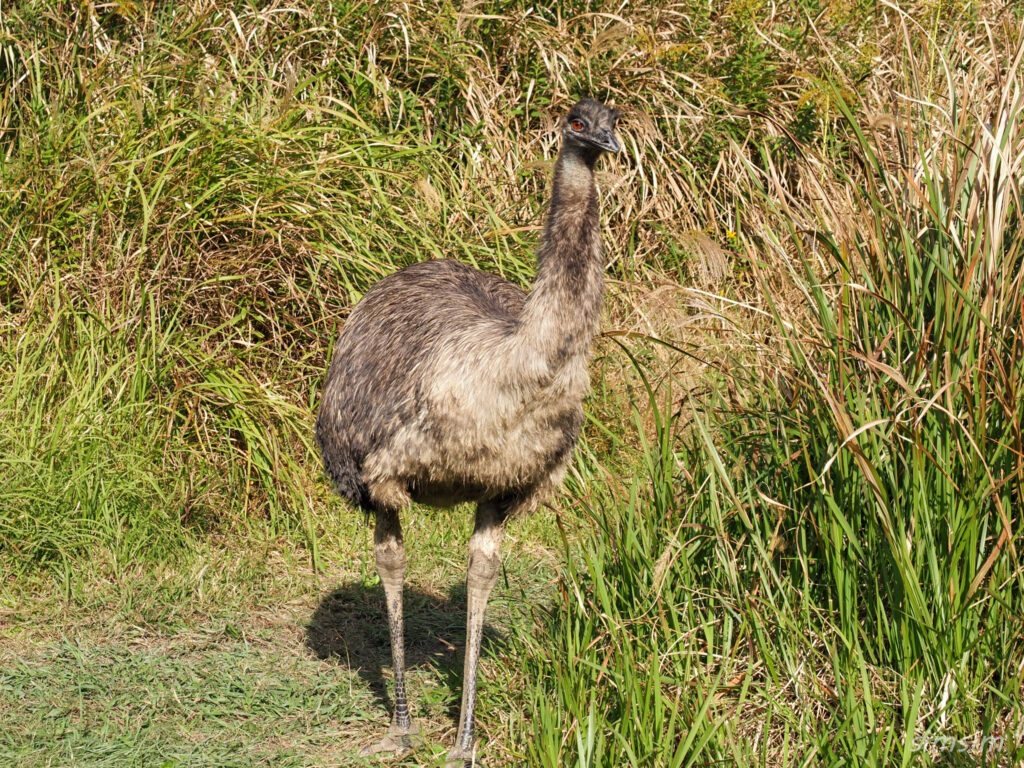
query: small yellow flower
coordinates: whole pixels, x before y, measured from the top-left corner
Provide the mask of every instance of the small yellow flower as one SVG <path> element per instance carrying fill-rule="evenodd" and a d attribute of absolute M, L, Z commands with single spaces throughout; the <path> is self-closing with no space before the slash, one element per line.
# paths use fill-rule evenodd
<path fill-rule="evenodd" d="M 727 230 L 726 234 L 728 239 L 734 239 L 738 236 L 736 232 L 731 230 Z"/>

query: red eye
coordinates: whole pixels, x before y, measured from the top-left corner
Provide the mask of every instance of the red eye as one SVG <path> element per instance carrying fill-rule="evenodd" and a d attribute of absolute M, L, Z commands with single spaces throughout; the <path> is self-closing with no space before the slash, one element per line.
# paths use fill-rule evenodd
<path fill-rule="evenodd" d="M 573 119 L 570 124 L 572 129 L 576 131 L 579 131 L 583 129 L 584 125 L 582 121 L 578 119 Z"/>

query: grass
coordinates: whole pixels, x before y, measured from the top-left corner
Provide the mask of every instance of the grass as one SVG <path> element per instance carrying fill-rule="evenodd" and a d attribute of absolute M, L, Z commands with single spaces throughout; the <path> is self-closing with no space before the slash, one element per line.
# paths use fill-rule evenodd
<path fill-rule="evenodd" d="M 342 736 L 338 723 L 357 721 L 363 701 L 337 695 L 344 682 L 324 670 L 323 665 L 253 649 L 251 642 L 223 642 L 217 637 L 191 647 L 130 649 L 123 646 L 82 648 L 67 642 L 42 659 L 19 660 L 5 677 L 5 692 L 28 700 L 11 714 L 20 723 L 21 737 L 0 747 L 8 764 L 26 765 L 75 764 L 104 765 L 288 765 L 331 764 L 331 746 Z M 295 733 L 301 730 L 315 738 L 295 739 Z M 197 744 L 196 732 L 205 733 Z"/>
<path fill-rule="evenodd" d="M 162 593 L 142 574 L 140 586 L 118 585 L 117 595 L 82 600 L 83 611 L 67 612 L 62 627 L 34 626 L 35 638 L 7 631 L 0 644 L 3 673 L 0 677 L 0 762 L 22 766 L 64 765 L 275 766 L 375 764 L 354 759 L 353 754 L 386 716 L 387 629 L 379 614 L 383 608 L 370 557 L 319 580 L 304 566 L 263 553 L 251 562 L 236 563 L 227 572 L 197 576 L 183 614 L 173 612 L 176 573 L 165 578 Z M 461 643 L 465 620 L 464 586 L 452 583 L 450 594 L 438 594 L 423 569 L 430 557 L 422 551 L 413 563 L 415 576 L 407 593 L 410 679 L 417 693 L 416 708 L 432 746 L 403 765 L 443 765 L 444 741 L 453 738 L 452 711 L 458 704 L 461 658 L 455 650 Z M 499 585 L 484 645 L 491 653 L 506 641 L 493 622 L 522 614 L 519 601 L 537 587 L 528 572 L 512 572 L 509 586 Z M 245 594 L 242 606 L 223 598 L 223 591 L 247 580 L 273 591 Z M 204 561 L 220 567 L 225 553 L 205 552 Z M 288 584 L 267 574 L 268 569 L 288 569 Z M 490 694 L 493 683 L 488 675 L 481 688 Z"/>
<path fill-rule="evenodd" d="M 323 483 L 309 429 L 334 336 L 348 309 L 380 276 L 427 257 L 455 257 L 527 286 L 556 138 L 550 118 L 583 93 L 623 106 L 623 155 L 601 165 L 609 293 L 585 435 L 565 493 L 534 517 L 514 522 L 488 624 L 481 698 L 482 753 L 489 764 L 550 766 L 841 765 L 1017 765 L 1024 759 L 1021 522 L 1024 463 L 1024 366 L 1019 326 L 1024 304 L 1020 191 L 1024 74 L 1021 13 L 1014 3 L 733 3 L 715 11 L 687 2 L 639 8 L 594 3 L 445 5 L 306 2 L 76 5 L 65 9 L 23 0 L 0 10 L 0 763 L 23 765 L 347 765 L 388 719 L 388 650 L 366 528 Z M 430 745 L 399 764 L 436 766 L 453 734 L 459 686 L 468 513 L 419 510 L 406 521 L 411 552 L 408 611 L 413 703 Z"/>

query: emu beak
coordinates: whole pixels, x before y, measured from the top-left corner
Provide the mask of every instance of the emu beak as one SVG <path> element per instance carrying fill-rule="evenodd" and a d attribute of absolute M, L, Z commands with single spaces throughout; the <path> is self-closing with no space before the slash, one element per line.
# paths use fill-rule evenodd
<path fill-rule="evenodd" d="M 596 143 L 601 149 L 612 153 L 616 153 L 620 151 L 622 147 L 614 135 L 611 130 L 604 130 Z"/>

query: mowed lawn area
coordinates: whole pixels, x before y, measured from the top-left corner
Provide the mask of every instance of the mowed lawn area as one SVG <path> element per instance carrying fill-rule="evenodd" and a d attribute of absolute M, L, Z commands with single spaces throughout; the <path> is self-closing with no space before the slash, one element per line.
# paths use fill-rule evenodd
<path fill-rule="evenodd" d="M 184 572 L 134 573 L 119 581 L 91 581 L 89 594 L 76 591 L 71 599 L 24 600 L 19 609 L 5 610 L 0 653 L 3 662 L 0 754 L 5 765 L 110 765 L 327 766 L 376 764 L 354 756 L 361 746 L 384 729 L 390 716 L 390 649 L 382 593 L 373 565 L 369 532 L 354 515 L 333 524 L 347 536 L 328 552 L 333 565 L 317 575 L 285 542 L 255 544 L 252 553 L 239 553 L 240 542 L 206 548 Z M 472 517 L 462 510 L 413 521 L 406 528 L 412 558 L 406 598 L 407 656 L 414 711 L 432 746 L 397 765 L 442 765 L 458 711 L 465 626 L 464 544 Z M 550 601 L 560 549 L 544 547 L 554 527 L 551 511 L 510 529 L 504 574 L 492 597 L 484 643 L 488 661 L 480 677 L 485 734 L 500 733 L 507 709 L 520 707 L 508 688 L 522 686 L 521 671 L 506 661 L 511 631 L 528 631 L 530 609 Z M 497 743 L 487 751 L 518 761 Z"/>
<path fill-rule="evenodd" d="M 529 289 L 559 134 L 556 119 L 583 95 L 616 105 L 623 151 L 597 166 L 608 280 L 583 433 L 565 488 L 534 515 L 511 522 L 485 628 L 478 722 L 480 763 L 492 766 L 1019 766 L 1024 760 L 1024 431 L 1024 226 L 1024 14 L 1020 3 L 971 0 L 608 3 L 285 1 L 60 3 L 19 0 L 0 7 L 0 766 L 354 766 L 379 764 L 355 755 L 385 730 L 392 707 L 390 649 L 370 524 L 333 494 L 322 474 L 312 426 L 333 343 L 352 306 L 381 277 L 427 258 L 455 258 Z M 456 731 L 466 614 L 465 565 L 473 510 L 413 508 L 403 521 L 410 560 L 405 602 L 411 710 L 424 729 L 424 747 L 388 765 L 441 766 Z"/>

